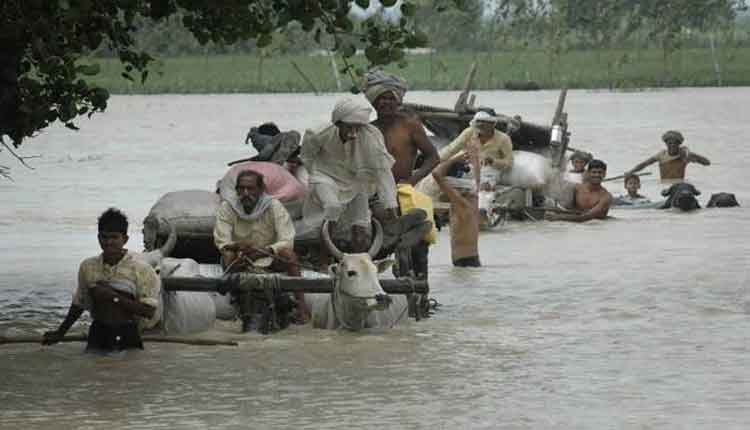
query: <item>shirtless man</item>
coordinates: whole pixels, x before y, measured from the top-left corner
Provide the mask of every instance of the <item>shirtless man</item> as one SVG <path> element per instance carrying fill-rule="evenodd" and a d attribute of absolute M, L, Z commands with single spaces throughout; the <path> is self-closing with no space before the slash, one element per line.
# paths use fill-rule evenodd
<path fill-rule="evenodd" d="M 628 175 L 633 174 L 654 163 L 658 162 L 662 181 L 676 181 L 684 180 L 687 164 L 693 162 L 706 166 L 711 164 L 708 159 L 681 146 L 684 141 L 683 135 L 678 131 L 669 130 L 662 137 L 667 149 L 660 152 L 638 164 L 629 171 L 624 174 Z"/>
<path fill-rule="evenodd" d="M 574 199 L 576 213 L 563 213 L 547 212 L 544 218 L 550 221 L 560 221 L 583 222 L 595 219 L 604 219 L 607 215 L 612 202 L 612 195 L 600 184 L 606 175 L 607 166 L 603 161 L 594 159 L 589 162 L 585 177 L 585 182 L 581 184 L 576 184 Z"/>
<path fill-rule="evenodd" d="M 372 122 L 383 134 L 387 150 L 395 160 L 392 170 L 396 184 L 407 184 L 414 186 L 432 171 L 439 162 L 438 151 L 429 140 L 418 117 L 400 110 L 403 98 L 407 88 L 405 82 L 396 76 L 388 75 L 380 71 L 374 71 L 367 74 L 364 91 L 367 98 L 377 112 L 377 119 Z M 411 258 L 417 277 L 427 279 L 428 242 L 423 241 L 412 249 Z M 415 170 L 416 158 L 421 151 L 424 159 L 423 164 Z M 394 235 L 389 233 L 389 223 L 383 223 L 387 238 Z"/>
<path fill-rule="evenodd" d="M 439 162 L 438 152 L 429 140 L 418 117 L 407 113 L 400 110 L 406 87 L 405 82 L 396 76 L 391 76 L 378 71 L 368 73 L 365 94 L 367 98 L 373 106 L 377 113 L 377 119 L 371 123 L 379 128 L 384 135 L 386 147 L 395 160 L 392 170 L 396 183 L 408 183 L 413 186 L 430 173 Z M 420 151 L 424 157 L 424 164 L 414 171 L 416 159 Z"/>
<path fill-rule="evenodd" d="M 470 162 L 470 154 L 460 153 L 440 163 L 437 168 L 433 171 L 432 175 L 440 189 L 451 203 L 450 212 L 451 253 L 453 265 L 457 267 L 481 267 L 479 258 L 478 247 L 479 224 L 480 218 L 476 186 L 474 179 L 469 179 L 446 177 L 452 165 L 459 162 Z"/>

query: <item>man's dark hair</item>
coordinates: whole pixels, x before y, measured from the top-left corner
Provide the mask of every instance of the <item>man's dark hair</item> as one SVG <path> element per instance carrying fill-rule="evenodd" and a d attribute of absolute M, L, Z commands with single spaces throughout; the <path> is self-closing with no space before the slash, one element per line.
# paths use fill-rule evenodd
<path fill-rule="evenodd" d="M 98 219 L 98 232 L 117 232 L 127 234 L 128 226 L 128 219 L 121 211 L 115 208 L 108 208 Z"/>
<path fill-rule="evenodd" d="M 276 124 L 272 122 L 268 122 L 260 125 L 257 129 L 258 133 L 269 136 L 275 136 L 280 133 L 280 130 Z"/>
<path fill-rule="evenodd" d="M 242 177 L 246 177 L 251 176 L 256 177 L 256 183 L 261 189 L 265 189 L 263 176 L 261 173 L 251 170 L 243 170 L 237 175 L 236 184 L 237 185 Z"/>
<path fill-rule="evenodd" d="M 607 168 L 607 167 L 606 163 L 601 160 L 597 159 L 593 159 L 588 163 L 587 170 L 591 170 L 595 168 L 599 168 L 605 170 L 606 172 Z"/>
<path fill-rule="evenodd" d="M 636 180 L 639 184 L 640 182 L 640 178 L 638 175 L 634 174 L 626 174 L 624 177 L 624 183 L 626 183 L 631 180 Z"/>

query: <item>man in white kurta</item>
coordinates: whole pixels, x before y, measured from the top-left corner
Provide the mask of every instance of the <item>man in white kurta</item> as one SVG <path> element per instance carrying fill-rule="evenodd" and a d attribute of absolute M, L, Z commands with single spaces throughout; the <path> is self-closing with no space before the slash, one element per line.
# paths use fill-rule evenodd
<path fill-rule="evenodd" d="M 326 221 L 336 226 L 337 230 L 347 233 L 350 226 L 353 252 L 366 252 L 366 232 L 371 220 L 367 198 L 376 193 L 386 210 L 395 215 L 398 204 L 396 198 L 396 186 L 391 170 L 394 160 L 385 147 L 383 135 L 377 128 L 369 123 L 372 108 L 363 100 L 343 99 L 336 104 L 332 113 L 331 123 L 315 131 L 308 130 L 303 139 L 300 158 L 310 173 L 308 194 L 303 207 L 303 214 L 307 228 L 318 229 Z"/>

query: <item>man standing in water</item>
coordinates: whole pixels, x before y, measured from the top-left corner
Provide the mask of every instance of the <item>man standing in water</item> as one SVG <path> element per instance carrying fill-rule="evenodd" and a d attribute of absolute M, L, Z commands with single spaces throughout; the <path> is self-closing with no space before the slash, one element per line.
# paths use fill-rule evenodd
<path fill-rule="evenodd" d="M 244 170 L 237 175 L 235 191 L 237 193 L 221 203 L 216 215 L 216 221 L 213 234 L 216 247 L 221 253 L 225 266 L 232 271 L 250 270 L 254 268 L 272 272 L 281 272 L 293 277 L 300 277 L 301 273 L 293 247 L 295 235 L 295 229 L 289 214 L 280 202 L 266 193 L 262 175 L 252 170 Z M 252 309 L 253 298 L 249 292 L 238 295 L 243 332 L 249 331 L 256 326 L 255 309 Z M 305 303 L 303 293 L 296 293 L 297 306 L 297 320 L 302 321 L 307 319 L 309 312 Z"/>
<path fill-rule="evenodd" d="M 461 162 L 471 162 L 467 160 L 471 155 L 462 153 L 456 155 L 441 163 L 434 169 L 432 175 L 440 189 L 450 202 L 450 228 L 452 261 L 454 266 L 461 267 L 477 267 L 481 266 L 478 253 L 479 217 L 478 199 L 475 180 L 470 179 L 447 177 L 448 172 L 454 164 Z"/>
<path fill-rule="evenodd" d="M 392 170 L 396 183 L 408 183 L 414 186 L 423 178 L 428 175 L 439 162 L 438 152 L 429 140 L 418 117 L 400 110 L 404 94 L 407 90 L 406 83 L 397 76 L 388 75 L 380 71 L 374 71 L 367 74 L 364 94 L 377 112 L 377 119 L 372 122 L 383 134 L 386 147 L 395 160 Z M 423 164 L 415 170 L 416 158 L 421 151 L 424 160 Z"/>
<path fill-rule="evenodd" d="M 545 219 L 552 221 L 560 221 L 583 222 L 595 219 L 605 219 L 612 202 L 612 196 L 601 184 L 606 174 L 607 165 L 602 161 L 595 159 L 589 162 L 585 177 L 584 183 L 576 185 L 574 197 L 575 207 L 576 213 L 555 213 L 550 211 L 545 214 Z"/>
<path fill-rule="evenodd" d="M 711 164 L 707 158 L 688 150 L 687 147 L 680 147 L 684 141 L 683 135 L 678 131 L 670 130 L 663 134 L 662 138 L 667 148 L 638 164 L 632 169 L 624 174 L 629 175 L 633 174 L 654 163 L 658 162 L 662 181 L 679 181 L 684 180 L 687 164 L 693 162 L 706 166 Z"/>
<path fill-rule="evenodd" d="M 87 350 L 114 351 L 136 348 L 144 349 L 139 331 L 156 326 L 160 318 L 160 279 L 149 265 L 136 259 L 124 246 L 128 240 L 128 221 L 125 215 L 117 209 L 110 208 L 98 218 L 98 238 L 102 251 L 100 255 L 86 259 L 80 265 L 78 277 L 78 285 L 66 317 L 57 330 L 46 332 L 42 343 L 47 346 L 60 341 L 85 310 L 90 311 L 93 321 L 89 329 Z"/>
<path fill-rule="evenodd" d="M 403 184 L 414 186 L 432 171 L 439 161 L 438 153 L 434 145 L 430 142 L 418 117 L 400 110 L 404 95 L 407 89 L 406 82 L 396 76 L 386 74 L 379 70 L 367 73 L 364 94 L 377 112 L 377 119 L 371 123 L 383 133 L 386 147 L 395 160 L 392 170 L 395 182 L 399 185 L 399 193 L 418 193 Z M 427 278 L 429 243 L 423 240 L 412 248 L 411 257 L 416 276 L 420 278 Z M 392 237 L 398 234 L 388 231 L 392 226 L 397 228 L 398 224 L 384 222 L 384 230 Z M 420 152 L 423 159 L 422 165 L 415 170 L 416 161 Z M 432 214 L 428 214 L 428 218 L 432 220 Z M 375 216 L 380 215 L 376 209 Z"/>

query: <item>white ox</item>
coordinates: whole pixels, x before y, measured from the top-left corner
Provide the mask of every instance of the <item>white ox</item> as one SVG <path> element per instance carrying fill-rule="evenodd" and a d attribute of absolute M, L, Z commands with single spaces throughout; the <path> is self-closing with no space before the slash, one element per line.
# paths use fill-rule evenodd
<path fill-rule="evenodd" d="M 331 241 L 327 221 L 323 226 L 323 239 L 327 247 L 337 262 L 329 267 L 329 274 L 334 281 L 332 294 L 306 294 L 306 301 L 311 306 L 313 326 L 317 328 L 333 329 L 341 327 L 351 330 L 359 330 L 367 328 L 391 328 L 408 315 L 408 304 L 405 295 L 388 296 L 382 288 L 377 275 L 393 265 L 393 259 L 372 261 L 382 245 L 383 233 L 380 224 L 375 222 L 375 237 L 368 252 L 352 254 L 342 252 Z"/>
<path fill-rule="evenodd" d="M 162 291 L 162 308 L 161 325 L 164 332 L 168 334 L 186 334 L 199 332 L 207 330 L 212 326 L 217 317 L 228 319 L 233 318 L 233 310 L 228 301 L 228 296 L 223 296 L 213 293 L 178 291 Z M 197 277 L 202 276 L 200 266 L 195 260 L 188 258 L 173 258 L 169 257 L 176 244 L 177 236 L 175 228 L 170 225 L 170 233 L 165 243 L 161 248 L 139 254 L 135 257 L 152 266 L 162 278 L 173 276 L 180 277 Z"/>

